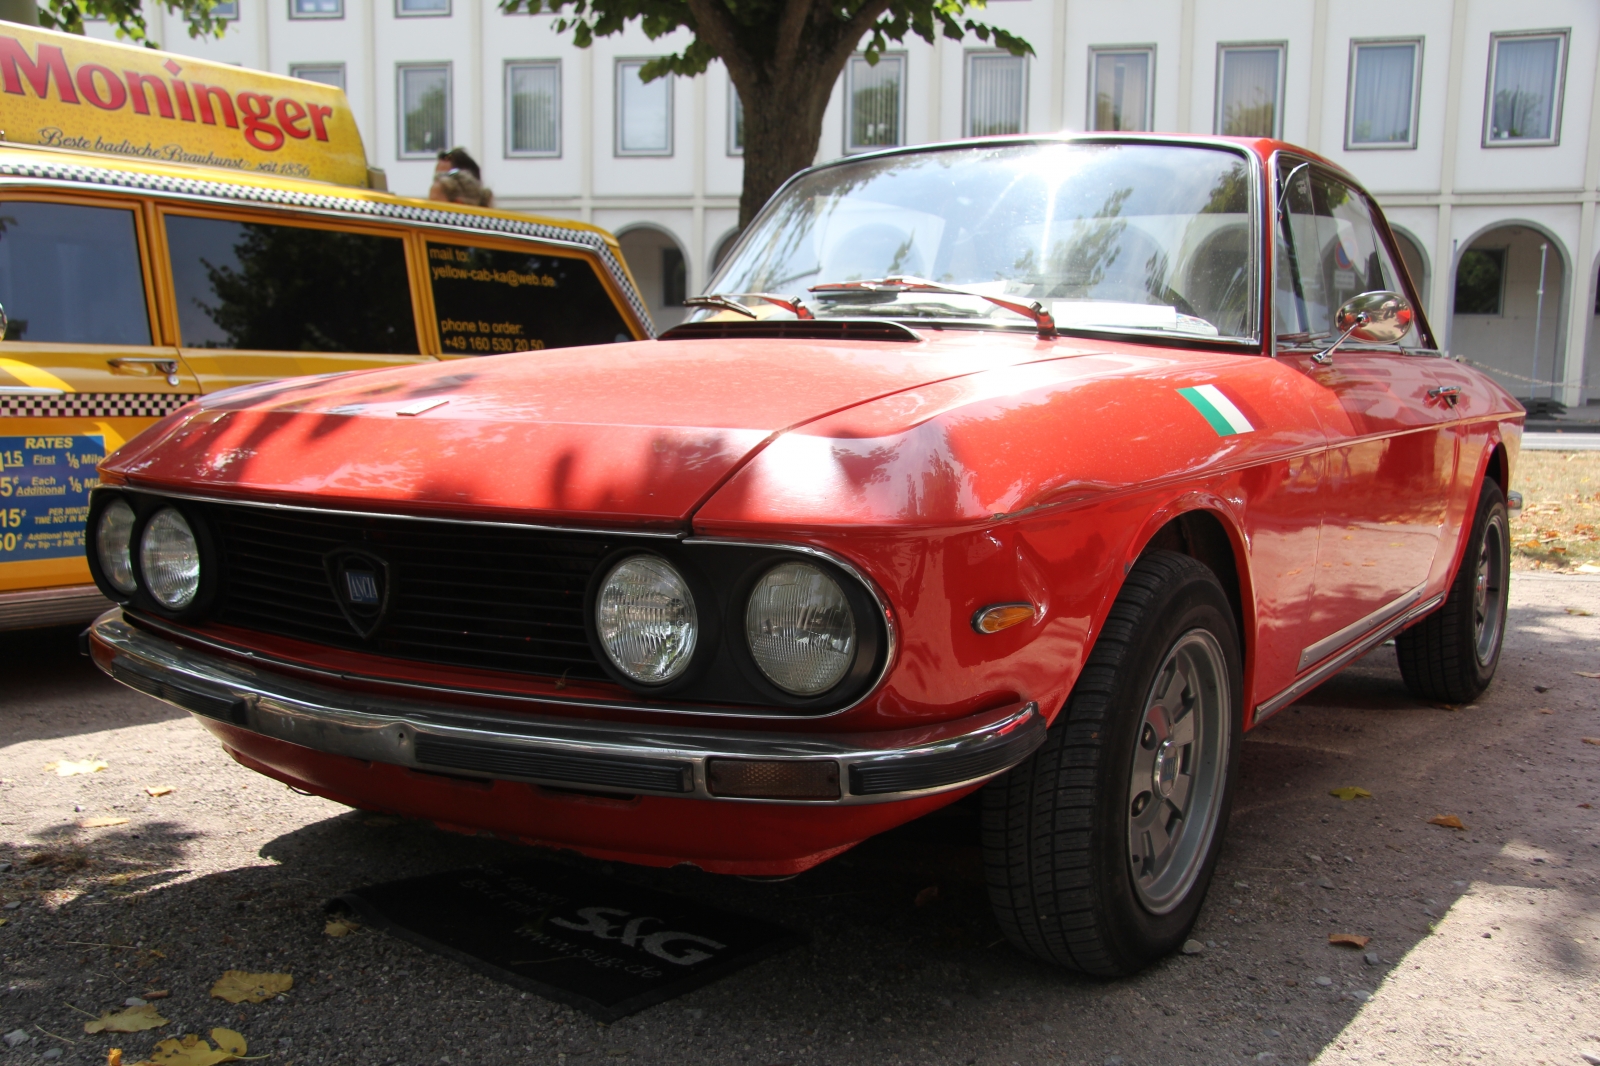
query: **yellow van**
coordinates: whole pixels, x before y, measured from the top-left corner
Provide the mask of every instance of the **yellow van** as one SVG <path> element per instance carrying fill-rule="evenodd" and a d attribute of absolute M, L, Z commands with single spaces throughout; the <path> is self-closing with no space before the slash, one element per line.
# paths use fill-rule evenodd
<path fill-rule="evenodd" d="M 652 335 L 648 314 L 611 235 L 581 223 L 397 197 L 382 191 L 382 172 L 372 171 L 344 92 L 329 86 L 138 48 L 0 22 L 0 524 L 0 630 L 89 620 L 109 605 L 92 584 L 84 555 L 84 528 L 97 462 L 146 427 L 199 395 L 262 380 L 488 354 L 637 339 Z"/>

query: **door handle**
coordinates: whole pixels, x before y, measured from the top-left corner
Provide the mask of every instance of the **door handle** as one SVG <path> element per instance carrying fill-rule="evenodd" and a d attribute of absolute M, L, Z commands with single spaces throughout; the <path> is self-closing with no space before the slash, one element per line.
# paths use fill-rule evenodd
<path fill-rule="evenodd" d="M 158 357 L 120 357 L 108 360 L 108 365 L 115 369 L 139 366 L 149 366 L 163 374 L 168 385 L 175 386 L 179 385 L 178 370 L 179 365 L 177 359 Z"/>
<path fill-rule="evenodd" d="M 1452 408 L 1456 406 L 1459 400 L 1462 388 L 1458 386 L 1438 386 L 1428 390 L 1427 397 L 1431 400 L 1442 400 Z"/>

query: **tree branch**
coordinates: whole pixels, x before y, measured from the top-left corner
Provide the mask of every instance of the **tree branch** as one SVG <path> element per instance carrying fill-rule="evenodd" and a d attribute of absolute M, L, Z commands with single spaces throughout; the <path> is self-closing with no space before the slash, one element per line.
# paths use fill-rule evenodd
<path fill-rule="evenodd" d="M 695 21 L 697 33 L 723 61 L 736 83 L 753 77 L 756 63 L 738 39 L 738 25 L 723 0 L 686 0 L 686 5 Z"/>
<path fill-rule="evenodd" d="M 868 0 L 842 28 L 839 43 L 834 46 L 828 58 L 830 68 L 837 73 L 855 50 L 861 39 L 890 7 L 893 0 Z"/>
<path fill-rule="evenodd" d="M 817 6 L 818 0 L 785 0 L 773 52 L 773 69 L 786 80 L 794 69 L 806 26 L 812 12 Z"/>

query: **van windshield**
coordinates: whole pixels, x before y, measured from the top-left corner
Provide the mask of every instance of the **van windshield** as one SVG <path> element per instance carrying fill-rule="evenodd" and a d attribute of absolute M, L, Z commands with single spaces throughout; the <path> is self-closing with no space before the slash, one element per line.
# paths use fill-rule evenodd
<path fill-rule="evenodd" d="M 1218 147 L 1145 144 L 1046 143 L 978 146 L 889 155 L 819 169 L 798 179 L 765 208 L 707 290 L 716 294 L 770 293 L 801 297 L 817 317 L 839 316 L 951 321 L 970 325 L 1030 328 L 1027 318 L 981 298 L 986 294 L 1041 304 L 1062 328 L 1253 340 L 1258 330 L 1252 170 L 1243 153 Z M 980 296 L 885 288 L 851 291 L 845 283 L 910 277 Z M 780 313 L 765 301 L 745 301 L 761 318 Z M 707 308 L 696 317 L 734 319 L 732 311 Z"/>

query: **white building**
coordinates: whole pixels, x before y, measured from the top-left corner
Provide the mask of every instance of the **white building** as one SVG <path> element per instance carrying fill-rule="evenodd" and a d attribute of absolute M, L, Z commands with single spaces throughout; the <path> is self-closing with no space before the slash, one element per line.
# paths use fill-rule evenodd
<path fill-rule="evenodd" d="M 1341 162 L 1377 194 L 1403 238 L 1431 318 L 1454 352 L 1498 368 L 1517 395 L 1553 395 L 1569 405 L 1599 400 L 1600 326 L 1597 320 L 1597 190 L 1600 186 L 1600 2 L 1585 0 L 994 0 L 984 17 L 1029 39 L 1038 56 L 1014 61 L 975 41 L 908 42 L 875 68 L 854 62 L 837 88 L 825 121 L 819 158 L 877 145 L 954 139 L 975 133 L 1110 128 L 1198 132 L 1272 132 Z M 438 148 L 460 143 L 479 159 L 501 205 L 594 222 L 617 233 L 661 325 L 682 316 L 674 303 L 702 286 L 736 224 L 741 169 L 736 101 L 720 66 L 701 77 L 639 84 L 638 63 L 683 45 L 678 37 L 651 42 L 637 27 L 582 50 L 554 30 L 552 16 L 505 16 L 492 0 L 233 0 L 237 17 L 223 40 L 192 41 L 179 21 L 152 5 L 151 32 L 168 49 L 344 84 L 370 151 L 396 191 L 424 195 Z M 1560 383 L 1539 388 L 1510 375 Z"/>

